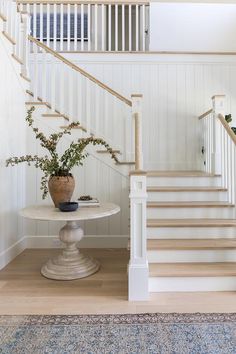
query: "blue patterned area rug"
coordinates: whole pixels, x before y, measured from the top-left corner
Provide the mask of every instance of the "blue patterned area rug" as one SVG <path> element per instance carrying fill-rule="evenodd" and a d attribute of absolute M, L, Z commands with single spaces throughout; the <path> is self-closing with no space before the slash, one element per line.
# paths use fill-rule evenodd
<path fill-rule="evenodd" d="M 87 315 L 65 316 L 0 316 L 0 353 L 7 354 L 73 354 L 77 353 L 86 354 L 236 354 L 236 314 L 151 314 L 119 315 Z"/>

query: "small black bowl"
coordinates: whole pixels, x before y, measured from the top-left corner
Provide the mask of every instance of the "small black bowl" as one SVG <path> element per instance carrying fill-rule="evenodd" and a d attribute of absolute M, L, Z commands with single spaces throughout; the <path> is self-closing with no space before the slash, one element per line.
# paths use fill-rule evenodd
<path fill-rule="evenodd" d="M 76 202 L 61 202 L 63 203 L 59 203 L 59 207 L 60 211 L 65 212 L 69 212 L 76 211 L 78 208 L 78 203 Z"/>

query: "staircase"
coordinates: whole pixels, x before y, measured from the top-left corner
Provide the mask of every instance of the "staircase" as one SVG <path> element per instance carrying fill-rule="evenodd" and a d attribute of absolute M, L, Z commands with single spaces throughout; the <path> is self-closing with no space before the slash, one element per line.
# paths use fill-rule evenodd
<path fill-rule="evenodd" d="M 214 175 L 203 172 L 154 172 L 147 173 L 147 190 L 148 194 L 147 209 L 147 254 L 149 265 L 149 292 L 203 291 L 224 291 L 236 290 L 236 225 L 234 204 L 227 202 L 227 189 L 220 186 L 222 176 Z"/>
<path fill-rule="evenodd" d="M 150 171 L 146 173 L 143 169 L 141 110 L 142 95 L 134 94 L 130 99 L 123 96 L 62 56 L 57 52 L 34 37 L 28 36 L 29 20 L 28 13 L 18 13 L 15 2 L 6 1 L 0 8 L 0 21 L 2 33 L 10 47 L 15 47 L 11 57 L 21 68 L 20 75 L 26 86 L 26 107 L 36 106 L 38 121 L 57 130 L 74 121 L 80 121 L 81 125 L 76 128 L 76 138 L 95 135 L 108 141 L 117 155 L 116 168 L 125 169 L 126 177 L 130 171 L 130 218 L 131 230 L 129 274 L 129 300 L 148 300 L 148 292 L 215 291 L 236 291 L 236 210 L 235 205 L 236 193 L 235 189 L 236 173 L 236 139 L 224 118 L 223 100 L 222 96 L 213 97 L 213 108 L 200 116 L 201 122 L 200 137 L 202 144 L 202 164 L 197 171 Z M 12 31 L 11 22 L 3 12 L 9 3 L 13 8 L 5 14 L 14 13 L 18 20 Z M 105 162 L 107 157 L 105 150 L 97 150 L 97 156 Z M 19 25 L 21 30 L 19 38 L 11 38 L 18 33 Z"/>

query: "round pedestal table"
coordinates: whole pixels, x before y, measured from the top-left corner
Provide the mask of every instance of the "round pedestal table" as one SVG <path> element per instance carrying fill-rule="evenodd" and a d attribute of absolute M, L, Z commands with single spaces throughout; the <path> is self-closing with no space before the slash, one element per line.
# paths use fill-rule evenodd
<path fill-rule="evenodd" d="M 65 244 L 65 247 L 60 255 L 49 260 L 41 269 L 41 274 L 47 278 L 58 280 L 71 280 L 86 277 L 98 271 L 100 265 L 98 261 L 88 256 L 81 253 L 76 244 L 83 238 L 84 234 L 83 230 L 79 225 L 79 221 L 91 220 L 106 217 L 117 213 L 120 211 L 120 207 L 111 203 L 103 203 L 98 206 L 86 207 L 82 207 L 73 212 L 62 212 L 58 209 L 52 206 L 42 205 L 26 207 L 20 211 L 20 215 L 25 218 L 46 221 L 64 221 L 66 222 L 65 226 L 60 229 L 59 236 L 60 240 Z"/>

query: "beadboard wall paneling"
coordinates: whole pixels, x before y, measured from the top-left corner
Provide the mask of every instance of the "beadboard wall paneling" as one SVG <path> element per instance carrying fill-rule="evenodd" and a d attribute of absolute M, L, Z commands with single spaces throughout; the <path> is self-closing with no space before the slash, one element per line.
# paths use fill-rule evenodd
<path fill-rule="evenodd" d="M 90 155 L 85 161 L 83 167 L 77 167 L 72 171 L 76 181 L 75 191 L 72 199 L 75 200 L 81 195 L 91 195 L 98 198 L 101 202 L 109 201 L 118 204 L 121 208 L 121 212 L 110 217 L 86 222 L 81 222 L 85 235 L 116 236 L 127 237 L 129 232 L 128 228 L 129 218 L 129 202 L 128 198 L 129 192 L 129 180 L 128 173 L 124 174 L 111 167 L 101 160 L 102 156 L 96 153 L 97 147 L 91 150 Z M 40 180 L 42 175 L 41 171 L 29 166 L 26 173 L 27 177 L 26 204 L 29 205 L 46 203 L 47 204 L 52 202 L 49 196 L 43 202 L 40 187 Z M 36 221 L 30 220 L 26 222 L 25 236 L 52 236 L 57 235 L 64 223 L 56 222 Z M 45 156 L 45 150 L 40 147 L 39 141 L 35 140 L 33 133 L 28 128 L 27 133 L 27 151 Z M 53 130 L 49 127 L 50 123 L 43 123 L 40 111 L 36 109 L 34 116 L 36 120 L 36 124 L 47 134 L 51 133 Z M 58 152 L 61 152 L 69 143 L 71 138 L 67 138 L 62 141 Z M 114 245 L 119 243 L 116 238 Z M 122 240 L 120 246 L 124 244 Z M 91 246 L 88 242 L 86 246 Z"/>
<path fill-rule="evenodd" d="M 0 196 L 0 267 L 3 267 L 23 249 L 20 244 L 24 234 L 23 220 L 18 216 L 18 212 L 25 204 L 25 166 L 10 167 L 6 168 L 5 162 L 8 157 L 24 154 L 26 150 L 26 136 L 25 138 L 26 127 L 24 119 L 25 115 L 25 89 L 22 85 L 22 80 L 19 75 L 20 67 L 12 58 L 8 43 L 0 33 L 0 106 L 1 110 L 0 117 L 0 173 Z"/>
<path fill-rule="evenodd" d="M 201 141 L 198 130 L 199 126 L 197 116 L 209 109 L 211 105 L 211 98 L 213 94 L 227 94 L 226 111 L 231 113 L 236 123 L 236 84 L 236 56 L 204 55 L 180 55 L 136 54 L 132 55 L 122 54 L 64 54 L 65 56 L 123 95 L 129 98 L 132 93 L 143 93 L 143 126 L 144 156 L 145 168 L 154 169 L 195 169 L 201 167 Z"/>

